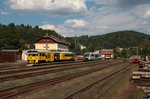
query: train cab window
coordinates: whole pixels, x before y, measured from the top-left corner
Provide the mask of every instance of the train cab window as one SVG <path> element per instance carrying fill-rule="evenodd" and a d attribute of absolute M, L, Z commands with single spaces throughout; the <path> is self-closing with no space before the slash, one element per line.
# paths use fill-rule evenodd
<path fill-rule="evenodd" d="M 40 56 L 45 56 L 45 53 L 40 53 Z"/>
<path fill-rule="evenodd" d="M 45 56 L 45 53 L 42 53 L 42 56 Z"/>
<path fill-rule="evenodd" d="M 28 54 L 28 56 L 38 56 L 38 54 Z"/>
<path fill-rule="evenodd" d="M 98 58 L 98 54 L 95 54 L 95 57 Z"/>
<path fill-rule="evenodd" d="M 38 56 L 38 54 L 34 54 L 31 56 Z"/>
<path fill-rule="evenodd" d="M 32 56 L 32 54 L 28 54 L 28 56 Z"/>
<path fill-rule="evenodd" d="M 72 54 L 66 54 L 63 56 L 68 56 L 69 57 L 74 55 Z"/>
<path fill-rule="evenodd" d="M 40 56 L 42 56 L 40 52 L 39 55 Z"/>
<path fill-rule="evenodd" d="M 60 53 L 54 53 L 55 56 L 59 56 Z"/>
<path fill-rule="evenodd" d="M 94 54 L 91 54 L 91 57 L 94 57 Z"/>
<path fill-rule="evenodd" d="M 45 58 L 50 58 L 50 54 L 49 54 L 45 56 L 47 57 Z"/>
<path fill-rule="evenodd" d="M 90 55 L 88 54 L 84 54 L 84 57 L 88 57 Z"/>

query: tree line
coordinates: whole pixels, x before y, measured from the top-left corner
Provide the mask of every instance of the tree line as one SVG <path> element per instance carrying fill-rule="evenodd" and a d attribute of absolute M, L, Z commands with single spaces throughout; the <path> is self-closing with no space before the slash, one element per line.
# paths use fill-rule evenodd
<path fill-rule="evenodd" d="M 41 29 L 37 26 L 33 27 L 30 25 L 23 25 L 25 24 L 16 25 L 13 23 L 11 23 L 7 25 L 0 24 L 0 50 L 5 49 L 21 49 L 21 50 L 34 48 L 34 41 L 40 37 L 45 36 L 46 32 L 48 35 L 52 35 L 55 37 L 67 42 L 69 42 L 69 50 L 80 54 L 81 53 L 88 51 L 92 51 L 104 49 L 114 49 L 114 50 L 116 53 L 117 56 L 122 56 L 127 57 L 128 54 L 137 54 L 137 47 L 138 49 L 138 54 L 144 55 L 149 54 L 150 54 L 150 35 L 142 33 L 135 31 L 129 30 L 131 31 L 121 31 L 109 33 L 101 35 L 97 35 L 93 36 L 84 35 L 77 37 L 64 37 L 59 34 L 53 30 L 45 30 Z M 116 47 L 119 47 L 124 48 L 123 52 L 121 52 L 117 53 L 117 51 L 115 51 Z M 80 44 L 86 46 L 86 49 L 82 50 L 80 48 Z"/>
<path fill-rule="evenodd" d="M 52 35 L 58 38 L 63 39 L 63 37 L 59 34 L 57 33 L 53 30 L 45 30 L 41 29 L 37 26 L 33 27 L 30 25 L 23 25 L 25 24 L 16 25 L 13 23 L 11 23 L 7 25 L 0 24 L 0 50 L 5 49 L 23 49 L 34 48 L 34 41 L 40 37 L 44 36 L 47 32 L 48 35 Z"/>
<path fill-rule="evenodd" d="M 75 45 L 75 39 L 77 39 L 79 43 L 87 47 L 82 51 L 92 51 L 104 49 L 114 49 L 116 57 L 128 57 L 129 55 L 133 55 L 137 54 L 143 55 L 150 54 L 150 35 L 135 31 L 129 30 L 131 31 L 121 31 L 109 33 L 101 35 L 90 36 L 86 35 L 81 36 L 77 37 L 68 37 L 65 39 L 69 42 L 71 42 L 71 50 L 83 52 L 78 48 L 76 48 L 80 45 Z M 116 48 L 119 47 L 125 49 L 121 52 L 117 52 Z M 137 52 L 138 49 L 138 53 Z"/>

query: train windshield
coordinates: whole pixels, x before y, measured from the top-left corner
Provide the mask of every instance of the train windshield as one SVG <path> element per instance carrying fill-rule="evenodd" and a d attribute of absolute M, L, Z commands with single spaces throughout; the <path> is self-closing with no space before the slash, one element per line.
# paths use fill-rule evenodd
<path fill-rule="evenodd" d="M 85 57 L 89 57 L 89 53 L 85 53 L 84 56 Z"/>
<path fill-rule="evenodd" d="M 140 56 L 136 55 L 134 56 L 131 57 L 133 58 L 140 58 Z"/>
<path fill-rule="evenodd" d="M 38 56 L 38 54 L 28 54 L 28 56 Z"/>

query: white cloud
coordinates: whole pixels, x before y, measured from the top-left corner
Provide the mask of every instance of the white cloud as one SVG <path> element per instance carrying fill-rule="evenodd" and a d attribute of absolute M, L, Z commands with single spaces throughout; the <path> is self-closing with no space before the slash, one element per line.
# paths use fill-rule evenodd
<path fill-rule="evenodd" d="M 57 31 L 56 29 L 57 33 L 58 33 L 65 37 L 71 36 L 75 36 L 76 34 L 74 30 L 74 29 L 66 27 L 62 26 L 64 25 L 60 25 L 58 26 L 57 27 Z M 77 32 L 77 31 L 76 30 L 76 32 Z"/>
<path fill-rule="evenodd" d="M 9 4 L 9 7 L 14 10 L 18 10 L 22 12 L 25 11 L 30 11 L 35 12 L 33 11 L 38 11 L 41 13 L 47 13 L 47 12 L 51 15 L 64 15 L 63 19 L 60 19 L 63 17 L 59 16 L 56 18 L 61 20 L 61 24 L 54 18 L 53 22 L 57 22 L 58 25 L 54 25 L 50 24 L 43 27 L 45 28 L 49 28 L 56 31 L 57 32 L 64 36 L 68 36 L 91 35 L 98 35 L 111 32 L 123 30 L 136 30 L 145 32 L 149 33 L 150 21 L 149 22 L 150 16 L 150 0 L 132 0 L 132 2 L 129 0 L 7 0 Z M 71 14 L 76 16 L 67 16 Z M 89 2 L 93 4 L 95 5 L 90 5 Z M 43 21 L 47 21 L 49 20 L 45 20 Z M 87 8 L 88 5 L 88 10 Z"/>
<path fill-rule="evenodd" d="M 150 10 L 149 10 L 145 13 L 144 18 L 150 18 Z"/>
<path fill-rule="evenodd" d="M 105 25 L 100 26 L 104 29 L 108 29 L 109 27 Z"/>
<path fill-rule="evenodd" d="M 56 27 L 54 25 L 50 24 L 45 24 L 38 27 L 44 30 L 56 30 Z"/>
<path fill-rule="evenodd" d="M 114 2 L 110 2 L 111 5 L 113 3 L 113 6 L 106 6 L 102 7 L 100 6 L 96 8 L 97 7 L 92 7 L 90 8 L 88 13 L 87 14 L 88 16 L 76 19 L 66 19 L 63 23 L 56 26 L 57 28 L 58 33 L 59 33 L 64 36 L 71 36 L 88 35 L 99 35 L 111 32 L 126 30 L 135 30 L 146 33 L 149 33 L 150 31 L 149 26 L 150 28 L 150 20 L 149 22 L 150 14 L 150 5 L 148 4 L 137 5 L 133 7 L 131 8 L 133 9 L 127 8 L 114 7 L 115 3 L 117 0 L 114 1 Z M 103 0 L 103 4 L 111 0 L 107 0 L 104 2 Z M 97 0 L 97 4 L 101 2 L 98 0 Z"/>
<path fill-rule="evenodd" d="M 108 9 L 101 9 L 99 12 L 95 13 L 95 17 L 92 13 L 92 18 L 88 17 L 87 19 L 68 19 L 66 20 L 61 24 L 54 27 L 58 27 L 54 29 L 59 33 L 64 36 L 71 36 L 88 35 L 98 35 L 111 32 L 123 30 L 132 30 L 137 29 L 137 27 L 141 21 L 142 20 L 138 20 L 129 12 L 128 11 L 123 13 L 121 12 L 119 12 L 111 13 L 114 12 L 112 8 L 112 10 Z M 100 12 L 102 11 L 103 13 Z"/>
<path fill-rule="evenodd" d="M 92 25 L 90 26 L 92 27 L 90 31 L 92 31 L 92 29 L 97 31 L 94 32 L 98 34 L 104 33 L 113 32 L 113 31 L 126 30 L 134 29 L 136 24 L 138 24 L 139 20 L 138 22 L 135 17 L 131 15 L 129 14 L 131 13 L 125 12 L 124 13 L 120 12 L 113 13 L 111 12 L 115 12 L 110 10 L 107 12 L 106 10 L 106 13 L 100 14 L 94 17 L 93 19 L 89 20 Z M 105 12 L 104 8 L 103 11 Z M 108 13 L 109 11 L 109 15 Z"/>
<path fill-rule="evenodd" d="M 129 0 L 93 0 L 93 2 L 95 2 L 97 4 L 103 5 L 101 4 L 109 6 L 121 7 L 124 8 L 125 6 L 125 8 L 138 6 L 141 5 L 150 4 L 150 0 L 131 0 L 133 1 Z"/>
<path fill-rule="evenodd" d="M 4 11 L 0 10 L 0 15 L 7 15 L 8 13 Z"/>
<path fill-rule="evenodd" d="M 118 2 L 118 0 L 93 0 L 94 3 L 97 4 L 105 6 L 116 6 Z"/>
<path fill-rule="evenodd" d="M 60 13 L 58 14 L 63 13 L 61 14 L 68 13 L 77 13 L 82 12 L 87 10 L 86 4 L 85 4 L 84 0 L 8 0 L 8 3 L 11 9 L 18 10 L 33 11 L 50 11 L 54 13 Z"/>
<path fill-rule="evenodd" d="M 79 19 L 69 19 L 65 21 L 64 24 L 64 25 L 68 27 L 72 27 L 76 28 L 85 27 L 88 23 L 86 21 Z"/>
<path fill-rule="evenodd" d="M 58 33 L 64 36 L 70 36 L 81 35 L 80 32 L 81 34 L 81 29 L 82 31 L 84 27 L 85 29 L 88 24 L 85 20 L 77 19 L 67 19 L 67 20 L 63 22 L 65 23 L 55 26 L 57 25 L 49 24 L 48 23 L 40 26 L 38 27 L 41 28 L 44 30 L 54 30 Z"/>

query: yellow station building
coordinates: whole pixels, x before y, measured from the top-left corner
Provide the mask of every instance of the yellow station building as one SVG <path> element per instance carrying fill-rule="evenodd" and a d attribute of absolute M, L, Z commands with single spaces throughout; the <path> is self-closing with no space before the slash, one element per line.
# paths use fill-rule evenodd
<path fill-rule="evenodd" d="M 35 49 L 40 50 L 59 50 L 68 51 L 68 44 L 64 42 L 62 42 L 58 40 L 57 41 L 54 37 L 46 35 L 46 36 L 41 37 L 36 40 L 35 43 Z"/>

